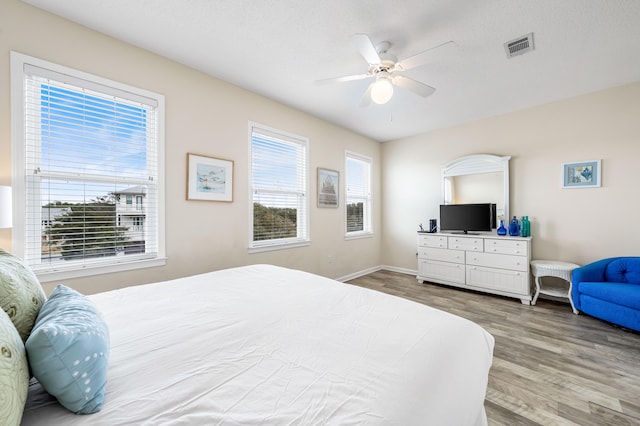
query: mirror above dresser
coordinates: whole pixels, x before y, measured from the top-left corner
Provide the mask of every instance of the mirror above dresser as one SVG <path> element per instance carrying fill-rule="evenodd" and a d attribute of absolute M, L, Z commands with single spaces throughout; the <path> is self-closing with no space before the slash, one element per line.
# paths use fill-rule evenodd
<path fill-rule="evenodd" d="M 460 157 L 444 165 L 442 169 L 441 189 L 442 193 L 441 200 L 442 204 L 457 204 L 490 203 L 496 204 L 496 214 L 498 222 L 502 220 L 509 221 L 509 164 L 510 156 L 499 156 L 487 154 L 475 154 Z"/>

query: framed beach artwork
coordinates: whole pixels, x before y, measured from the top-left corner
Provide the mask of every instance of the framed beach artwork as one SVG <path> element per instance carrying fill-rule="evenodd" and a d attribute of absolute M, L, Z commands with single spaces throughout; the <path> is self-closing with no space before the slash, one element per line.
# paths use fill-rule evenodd
<path fill-rule="evenodd" d="M 587 161 L 563 164 L 563 188 L 574 188 L 597 187 L 601 186 L 601 160 L 594 160 L 592 161 Z"/>
<path fill-rule="evenodd" d="M 339 204 L 339 173 L 338 171 L 322 168 L 318 168 L 317 171 L 318 196 L 317 205 L 321 208 L 337 208 Z"/>
<path fill-rule="evenodd" d="M 187 200 L 196 200 L 233 202 L 233 161 L 189 153 L 187 155 Z"/>

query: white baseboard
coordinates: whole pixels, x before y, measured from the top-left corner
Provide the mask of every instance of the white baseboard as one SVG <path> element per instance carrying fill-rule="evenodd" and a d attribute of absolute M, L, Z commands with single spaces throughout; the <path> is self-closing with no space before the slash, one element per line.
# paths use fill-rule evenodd
<path fill-rule="evenodd" d="M 376 266 L 374 267 L 368 268 L 364 270 L 360 271 L 338 278 L 335 279 L 338 281 L 343 282 L 363 276 L 380 270 L 381 268 L 380 266 Z"/>
<path fill-rule="evenodd" d="M 417 270 L 402 268 L 386 265 L 381 265 L 378 270 L 387 270 L 392 272 L 396 272 L 405 274 L 417 276 L 418 272 Z"/>
<path fill-rule="evenodd" d="M 408 269 L 404 268 L 400 268 L 386 265 L 379 265 L 374 267 L 369 268 L 335 279 L 338 281 L 343 282 L 351 280 L 381 270 L 385 270 L 411 275 L 417 275 L 417 270 Z"/>

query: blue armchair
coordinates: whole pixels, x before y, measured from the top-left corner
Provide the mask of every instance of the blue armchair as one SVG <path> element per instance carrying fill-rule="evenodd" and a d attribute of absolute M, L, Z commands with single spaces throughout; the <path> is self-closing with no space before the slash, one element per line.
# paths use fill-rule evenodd
<path fill-rule="evenodd" d="M 572 276 L 572 299 L 576 309 L 587 314 L 633 330 L 640 331 L 640 257 L 615 257 L 597 261 L 574 270 Z"/>

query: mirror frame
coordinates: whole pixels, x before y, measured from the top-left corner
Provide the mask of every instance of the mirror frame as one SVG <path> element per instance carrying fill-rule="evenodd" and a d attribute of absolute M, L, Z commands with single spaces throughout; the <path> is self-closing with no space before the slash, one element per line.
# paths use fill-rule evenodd
<path fill-rule="evenodd" d="M 441 203 L 445 205 L 445 182 L 446 178 L 458 176 L 476 174 L 496 172 L 503 172 L 504 190 L 504 219 L 507 223 L 510 217 L 509 214 L 509 164 L 510 156 L 499 156 L 487 154 L 474 154 L 460 157 L 446 164 L 442 167 L 441 189 Z"/>

